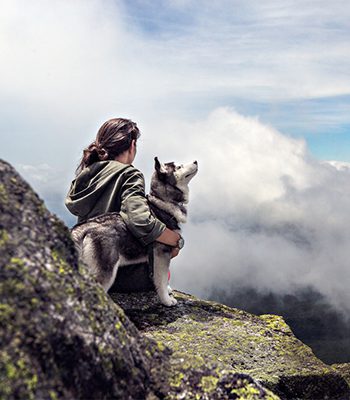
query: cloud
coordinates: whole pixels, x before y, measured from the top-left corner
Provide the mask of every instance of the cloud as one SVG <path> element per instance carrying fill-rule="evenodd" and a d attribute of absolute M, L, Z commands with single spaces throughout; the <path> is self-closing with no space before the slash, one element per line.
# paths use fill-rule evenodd
<path fill-rule="evenodd" d="M 336 306 L 348 310 L 350 302 L 347 284 L 350 279 L 348 260 L 350 212 L 349 168 L 343 164 L 321 163 L 311 158 L 303 141 L 293 139 L 283 135 L 271 127 L 263 124 L 256 118 L 246 117 L 228 109 L 217 109 L 204 120 L 179 127 L 172 125 L 174 131 L 179 129 L 188 140 L 183 148 L 184 157 L 195 156 L 199 162 L 199 172 L 192 185 L 190 208 L 190 223 L 184 228 L 188 246 L 173 267 L 173 279 L 178 286 L 205 296 L 213 286 L 229 290 L 235 285 L 248 285 L 263 291 L 268 290 L 278 293 L 293 292 L 296 288 L 311 286 L 325 295 Z"/>
<path fill-rule="evenodd" d="M 271 114 L 281 102 L 319 97 L 338 98 L 331 111 L 318 114 L 319 104 L 310 104 L 309 112 L 315 119 L 301 115 L 296 124 L 309 126 L 313 129 L 317 122 L 324 124 L 328 119 L 348 123 L 348 108 L 340 97 L 349 94 L 350 47 L 347 22 L 350 11 L 348 2 L 336 1 L 329 10 L 324 1 L 304 2 L 270 0 L 263 2 L 243 1 L 199 2 L 136 2 L 81 0 L 70 2 L 39 0 L 1 0 L 0 29 L 0 49 L 2 56 L 0 71 L 2 133 L 6 136 L 14 134 L 17 143 L 26 135 L 34 136 L 40 144 L 40 150 L 49 152 L 46 160 L 40 153 L 40 163 L 59 159 L 54 153 L 68 151 L 67 160 L 74 158 L 82 143 L 87 143 L 104 120 L 117 114 L 131 117 L 142 123 L 175 116 L 195 118 L 219 106 L 231 105 L 238 106 L 244 101 L 266 103 Z M 32 141 L 27 141 L 30 151 L 17 150 L 26 163 L 35 163 L 32 154 L 36 153 Z M 14 140 L 6 138 L 12 149 Z"/>
<path fill-rule="evenodd" d="M 154 54 L 155 60 L 160 62 L 164 70 L 175 72 L 173 83 L 187 93 L 214 91 L 228 94 L 234 90 L 235 95 L 244 98 L 279 100 L 341 95 L 349 93 L 350 84 L 346 66 L 350 63 L 349 48 L 347 18 L 350 11 L 350 5 L 345 2 L 337 2 L 332 12 L 325 7 L 325 1 L 318 1 L 307 4 L 297 1 L 268 1 L 264 2 L 230 1 L 211 2 L 205 1 L 200 6 L 195 2 L 170 2 L 165 5 L 161 2 L 150 8 L 140 2 L 129 6 L 132 12 L 131 21 L 138 23 L 144 34 L 151 38 L 157 36 L 156 43 L 160 52 Z M 166 16 L 175 14 L 176 24 Z M 177 29 L 174 33 L 174 24 Z"/>
<path fill-rule="evenodd" d="M 255 117 L 246 117 L 228 108 L 221 108 L 214 111 L 204 119 L 196 121 L 168 121 L 153 128 L 155 133 L 141 144 L 143 155 L 158 155 L 162 161 L 174 161 L 185 162 L 197 159 L 199 163 L 199 174 L 191 183 L 190 220 L 185 229 L 186 246 L 172 268 L 175 286 L 204 296 L 208 295 L 213 286 L 228 290 L 235 285 L 252 286 L 262 291 L 269 290 L 279 293 L 294 292 L 298 287 L 311 286 L 328 297 L 331 302 L 341 309 L 348 309 L 349 299 L 347 283 L 350 278 L 348 268 L 348 250 L 350 243 L 350 234 L 347 228 L 350 224 L 349 187 L 350 169 L 347 163 L 332 162 L 328 163 L 315 161 L 308 153 L 305 142 L 285 136 L 272 127 L 264 124 Z M 70 180 L 62 167 L 61 171 L 45 164 L 33 166 L 20 164 L 16 167 L 46 201 L 49 208 L 59 214 L 71 225 L 74 221 L 64 210 L 63 201 Z M 141 164 L 149 177 L 153 166 L 142 157 Z"/>
<path fill-rule="evenodd" d="M 143 156 L 138 163 L 149 179 L 154 164 L 145 159 L 145 155 L 158 155 L 162 161 L 185 162 L 199 160 L 199 173 L 191 183 L 189 211 L 189 222 L 184 227 L 186 246 L 172 266 L 172 280 L 175 287 L 206 297 L 210 294 L 213 287 L 228 291 L 237 285 L 252 287 L 260 291 L 271 291 L 277 293 L 294 293 L 296 289 L 310 286 L 323 294 L 339 309 L 348 311 L 350 302 L 348 291 L 349 274 L 348 260 L 350 213 L 349 190 L 350 169 L 348 163 L 334 162 L 319 162 L 311 157 L 303 140 L 294 139 L 263 123 L 256 117 L 244 116 L 229 108 L 219 108 L 210 113 L 206 118 L 196 121 L 182 120 L 169 120 L 153 127 L 153 134 L 140 145 Z M 16 165 L 19 171 L 32 185 L 46 201 L 49 208 L 62 216 L 70 226 L 75 222 L 64 209 L 63 202 L 70 181 L 63 167 L 60 171 L 45 164 L 39 165 Z"/>

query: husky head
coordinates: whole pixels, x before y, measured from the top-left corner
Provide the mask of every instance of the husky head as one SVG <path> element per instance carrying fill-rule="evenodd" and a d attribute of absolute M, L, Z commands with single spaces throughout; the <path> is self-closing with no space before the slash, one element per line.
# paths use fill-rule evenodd
<path fill-rule="evenodd" d="M 181 203 L 185 204 L 188 203 L 188 185 L 190 181 L 196 174 L 198 170 L 198 165 L 197 161 L 187 164 L 176 165 L 174 162 L 164 163 L 166 164 L 160 163 L 157 157 L 155 157 L 155 171 L 152 178 L 151 185 L 151 192 L 164 201 L 168 201 L 176 203 Z"/>

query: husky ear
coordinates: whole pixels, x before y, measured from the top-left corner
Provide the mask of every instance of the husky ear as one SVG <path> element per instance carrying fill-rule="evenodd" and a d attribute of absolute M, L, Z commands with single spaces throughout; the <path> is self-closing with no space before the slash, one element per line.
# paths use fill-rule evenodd
<path fill-rule="evenodd" d="M 154 159 L 155 163 L 155 170 L 160 174 L 166 173 L 166 171 L 159 161 L 158 158 L 159 157 L 155 157 Z"/>
<path fill-rule="evenodd" d="M 166 171 L 159 161 L 157 156 L 154 158 L 155 164 L 155 169 L 159 178 L 161 181 L 165 179 L 166 177 Z"/>
<path fill-rule="evenodd" d="M 154 158 L 155 164 L 155 168 L 157 172 L 159 172 L 161 167 L 160 163 L 158 159 L 158 157 L 156 157 Z"/>

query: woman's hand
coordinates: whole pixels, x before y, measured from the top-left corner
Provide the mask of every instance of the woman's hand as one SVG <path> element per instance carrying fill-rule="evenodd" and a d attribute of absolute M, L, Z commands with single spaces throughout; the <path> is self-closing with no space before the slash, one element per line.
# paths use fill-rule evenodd
<path fill-rule="evenodd" d="M 180 249 L 176 247 L 172 249 L 171 258 L 173 258 L 177 256 L 179 254 L 180 250 Z"/>
<path fill-rule="evenodd" d="M 172 258 L 176 257 L 179 253 L 180 249 L 177 247 L 180 238 L 181 238 L 180 234 L 167 228 L 162 232 L 162 234 L 155 240 L 159 242 L 173 247 L 171 254 L 171 258 Z"/>
<path fill-rule="evenodd" d="M 178 244 L 180 237 L 181 237 L 180 234 L 167 228 L 162 232 L 162 234 L 155 240 L 157 241 L 164 244 L 174 247 L 176 247 Z"/>

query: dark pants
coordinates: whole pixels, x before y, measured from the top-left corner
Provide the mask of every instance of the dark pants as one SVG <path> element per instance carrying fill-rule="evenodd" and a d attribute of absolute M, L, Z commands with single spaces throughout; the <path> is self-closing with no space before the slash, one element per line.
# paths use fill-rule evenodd
<path fill-rule="evenodd" d="M 113 285 L 109 290 L 109 292 L 129 293 L 130 292 L 142 292 L 155 290 L 153 282 L 150 278 L 149 264 L 147 263 L 140 264 L 130 265 L 118 268 L 117 275 Z"/>

